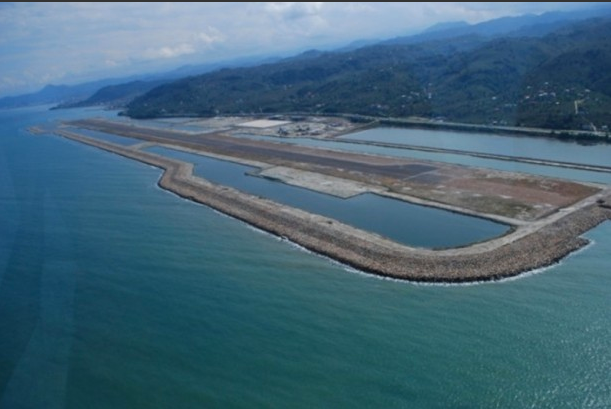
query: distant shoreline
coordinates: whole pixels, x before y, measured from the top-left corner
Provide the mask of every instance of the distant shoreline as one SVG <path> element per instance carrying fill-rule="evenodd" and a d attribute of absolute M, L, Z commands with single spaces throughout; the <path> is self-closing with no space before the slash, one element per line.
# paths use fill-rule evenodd
<path fill-rule="evenodd" d="M 553 129 L 511 126 L 450 122 L 425 118 L 416 117 L 406 118 L 395 118 L 377 117 L 349 114 L 339 114 L 331 116 L 337 116 L 359 121 L 366 121 L 371 123 L 371 126 L 382 125 L 405 128 L 416 128 L 457 131 L 500 134 L 502 135 L 523 136 L 542 137 L 577 142 L 607 143 L 611 143 L 611 133 L 598 131 L 599 132 L 562 129 Z"/>
<path fill-rule="evenodd" d="M 459 131 L 518 136 L 542 137 L 573 142 L 600 143 L 611 143 L 611 132 L 589 131 L 565 129 L 554 129 L 483 124 L 451 122 L 420 117 L 397 118 L 372 116 L 346 113 L 327 114 L 316 112 L 277 112 L 279 113 L 256 114 L 252 113 L 246 114 L 233 113 L 229 116 L 241 116 L 266 118 L 272 116 L 312 116 L 347 119 L 357 123 L 364 123 L 361 129 L 377 127 L 381 125 L 385 126 L 405 128 L 416 128 L 440 130 Z M 195 118 L 202 116 L 194 113 L 184 113 L 179 115 L 166 115 L 148 118 L 132 118 L 135 119 Z M 118 116 L 126 116 L 124 112 L 120 111 Z"/>

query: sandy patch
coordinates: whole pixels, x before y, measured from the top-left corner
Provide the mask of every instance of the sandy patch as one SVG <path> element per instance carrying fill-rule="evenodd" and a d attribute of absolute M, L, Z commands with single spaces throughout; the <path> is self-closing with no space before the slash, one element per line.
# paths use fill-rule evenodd
<path fill-rule="evenodd" d="M 240 127 L 263 128 L 267 128 L 284 125 L 291 123 L 290 121 L 272 120 L 265 119 L 256 120 L 242 123 L 236 125 Z"/>

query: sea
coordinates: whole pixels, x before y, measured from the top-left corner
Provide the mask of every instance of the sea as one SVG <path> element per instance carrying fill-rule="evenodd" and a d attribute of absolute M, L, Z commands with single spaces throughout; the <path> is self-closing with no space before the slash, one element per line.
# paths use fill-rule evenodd
<path fill-rule="evenodd" d="M 117 112 L 98 109 L 49 110 L 49 105 L 0 111 L 0 408 L 515 408 L 611 408 L 611 222 L 606 222 L 585 234 L 592 243 L 554 266 L 502 281 L 455 285 L 432 285 L 380 278 L 359 272 L 159 188 L 159 169 L 57 136 L 30 134 L 27 127 L 92 116 L 116 117 Z M 571 160 L 611 165 L 610 145 L 585 146 L 560 141 L 513 137 L 520 156 L 564 155 Z M 402 130 L 407 144 L 424 144 L 442 137 L 444 147 L 506 152 L 512 137 L 496 138 L 471 134 L 462 145 L 460 135 L 430 136 L 432 131 Z M 565 178 L 605 180 L 609 175 L 540 167 Z M 460 157 L 478 166 L 510 166 L 506 162 Z M 396 140 L 398 131 L 375 130 Z M 400 155 L 421 155 L 417 151 L 401 150 Z"/>

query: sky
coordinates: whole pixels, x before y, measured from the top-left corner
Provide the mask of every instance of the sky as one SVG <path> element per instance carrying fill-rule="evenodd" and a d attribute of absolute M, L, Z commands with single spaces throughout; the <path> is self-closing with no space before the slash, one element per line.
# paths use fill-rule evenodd
<path fill-rule="evenodd" d="M 278 2 L 114 3 L 43 3 L 5 3 L 0 3 L 0 97 L 37 91 L 47 84 L 74 84 L 97 79 L 166 71 L 188 64 L 203 64 L 254 56 L 288 56 L 310 49 L 332 49 L 360 39 L 384 39 L 415 33 L 439 22 L 460 21 L 475 23 L 500 17 L 559 10 L 570 10 L 598 3 L 528 2 L 481 3 L 475 2 L 388 2 L 384 3 L 362 2 Z"/>

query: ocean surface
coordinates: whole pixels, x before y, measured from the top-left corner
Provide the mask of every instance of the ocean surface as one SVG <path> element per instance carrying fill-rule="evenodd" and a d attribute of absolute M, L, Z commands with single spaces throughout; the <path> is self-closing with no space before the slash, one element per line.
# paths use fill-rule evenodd
<path fill-rule="evenodd" d="M 0 408 L 532 408 L 611 408 L 611 223 L 605 223 L 587 233 L 592 244 L 553 267 L 507 281 L 467 285 L 423 285 L 374 277 L 344 267 L 207 208 L 181 199 L 157 187 L 158 169 L 56 136 L 28 134 L 26 127 L 66 118 L 113 116 L 117 113 L 88 109 L 49 111 L 47 107 L 0 111 Z M 567 152 L 580 146 L 558 142 Z M 525 149 L 528 139 L 519 138 L 520 150 Z"/>

